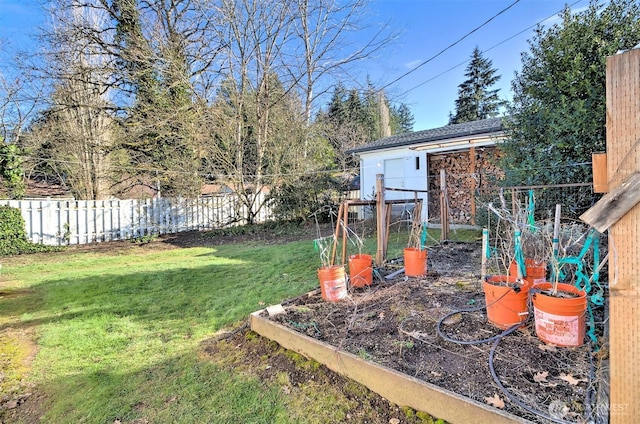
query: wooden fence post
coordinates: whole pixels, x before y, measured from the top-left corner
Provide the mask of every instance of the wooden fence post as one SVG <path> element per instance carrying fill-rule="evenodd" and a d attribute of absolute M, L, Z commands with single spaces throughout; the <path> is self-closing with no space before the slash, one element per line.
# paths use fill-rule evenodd
<path fill-rule="evenodd" d="M 476 224 L 476 204 L 475 200 L 476 182 L 476 152 L 475 147 L 471 146 L 469 154 L 470 154 L 470 171 L 471 175 L 470 180 L 470 204 L 471 222 L 472 226 Z"/>
<path fill-rule="evenodd" d="M 636 423 L 640 415 L 640 365 L 640 262 L 637 257 L 640 246 L 640 203 L 609 228 L 609 248 L 611 261 L 609 266 L 610 308 L 609 332 L 610 338 L 610 423 Z M 614 190 L 640 169 L 640 49 L 634 49 L 607 58 L 606 83 L 606 101 L 607 171 L 609 190 Z"/>
<path fill-rule="evenodd" d="M 447 195 L 446 172 L 443 168 L 440 171 L 440 202 L 441 230 L 441 241 L 448 240 L 449 236 L 449 212 Z"/>
<path fill-rule="evenodd" d="M 384 181 L 384 174 L 376 174 L 376 212 L 377 236 L 376 265 L 381 265 L 385 259 L 386 234 L 386 213 L 385 204 Z"/>

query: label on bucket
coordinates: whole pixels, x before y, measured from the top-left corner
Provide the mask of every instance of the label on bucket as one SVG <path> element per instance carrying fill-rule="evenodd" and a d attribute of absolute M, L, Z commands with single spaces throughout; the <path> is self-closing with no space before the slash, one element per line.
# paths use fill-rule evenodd
<path fill-rule="evenodd" d="M 344 278 L 333 280 L 324 282 L 325 299 L 332 302 L 336 302 L 347 297 L 347 293 L 346 282 Z"/>
<path fill-rule="evenodd" d="M 544 341 L 550 343 L 563 346 L 578 346 L 582 345 L 582 339 L 585 335 L 580 330 L 581 316 L 565 316 L 557 315 L 542 311 L 534 307 L 535 319 L 535 327 L 538 337 Z"/>

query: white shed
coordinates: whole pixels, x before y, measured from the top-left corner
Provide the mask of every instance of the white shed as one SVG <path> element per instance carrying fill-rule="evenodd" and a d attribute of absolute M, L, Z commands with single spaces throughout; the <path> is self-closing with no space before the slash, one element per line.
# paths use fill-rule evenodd
<path fill-rule="evenodd" d="M 396 188 L 420 191 L 417 195 L 423 199 L 423 220 L 434 215 L 429 213 L 429 195 L 427 191 L 433 188 L 433 180 L 430 188 L 429 177 L 439 175 L 440 169 L 444 169 L 452 163 L 456 163 L 456 168 L 473 177 L 477 160 L 487 156 L 484 150 L 494 150 L 490 148 L 504 138 L 502 118 L 491 118 L 472 122 L 451 125 L 425 130 L 398 134 L 375 141 L 347 152 L 360 157 L 360 186 L 361 200 L 373 200 L 376 183 L 376 174 L 384 174 L 385 188 Z M 385 199 L 413 199 L 416 193 L 403 191 L 385 191 Z M 444 161 L 435 159 L 450 156 L 450 160 Z"/>

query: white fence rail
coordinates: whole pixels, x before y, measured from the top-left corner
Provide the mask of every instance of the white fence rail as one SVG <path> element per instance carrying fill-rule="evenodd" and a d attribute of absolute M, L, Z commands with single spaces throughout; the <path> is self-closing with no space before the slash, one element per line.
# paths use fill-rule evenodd
<path fill-rule="evenodd" d="M 135 200 L 99 200 L 91 201 L 44 199 L 34 200 L 0 200 L 0 205 L 7 205 L 19 209 L 24 219 L 27 235 L 32 242 L 47 245 L 70 245 L 119 240 L 124 240 L 147 236 L 198 230 L 206 230 L 246 224 L 249 213 L 247 206 L 241 206 L 236 195 L 226 195 L 193 199 L 171 199 L 167 198 Z M 272 219 L 271 209 L 265 203 L 264 194 L 260 194 L 255 198 L 253 213 L 255 222 L 264 222 Z"/>

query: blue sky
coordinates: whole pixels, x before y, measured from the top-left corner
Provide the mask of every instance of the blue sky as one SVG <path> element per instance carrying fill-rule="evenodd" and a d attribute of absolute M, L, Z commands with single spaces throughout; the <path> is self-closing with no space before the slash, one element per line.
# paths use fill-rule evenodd
<path fill-rule="evenodd" d="M 510 86 L 515 71 L 519 71 L 521 67 L 520 52 L 529 51 L 527 40 L 533 37 L 533 26 L 540 22 L 547 26 L 559 21 L 556 14 L 568 3 L 573 11 L 587 7 L 589 1 L 522 0 L 465 39 L 414 72 L 395 83 L 387 89 L 389 95 L 409 105 L 416 118 L 414 131 L 447 125 L 449 113 L 453 111 L 459 83 L 464 82 L 464 72 L 474 47 L 478 46 L 485 57 L 491 60 L 501 78 L 496 88 L 500 88 L 500 95 L 506 99 L 511 99 Z M 378 70 L 378 76 L 383 85 L 392 81 L 438 53 L 513 3 L 515 0 L 376 0 L 377 10 L 392 19 L 402 31 L 398 45 L 393 54 L 385 60 L 385 67 Z"/>
<path fill-rule="evenodd" d="M 447 125 L 449 112 L 453 111 L 458 85 L 463 81 L 466 63 L 476 45 L 481 49 L 502 77 L 497 87 L 504 99 L 511 99 L 510 85 L 514 72 L 520 70 L 520 53 L 528 50 L 527 40 L 532 37 L 534 24 L 542 23 L 547 26 L 553 23 L 558 13 L 567 2 L 574 11 L 588 6 L 588 0 L 520 0 L 515 5 L 469 36 L 411 74 L 388 86 L 385 90 L 392 100 L 404 102 L 409 106 L 415 117 L 414 131 Z M 373 63 L 361 70 L 364 76 L 368 75 L 377 87 L 385 86 L 458 40 L 466 34 L 512 4 L 516 0 L 370 0 L 372 18 L 381 21 L 389 21 L 391 26 L 400 34 L 394 45 Z M 38 0 L 0 0 L 0 43 L 10 43 L 14 48 L 29 47 L 29 34 L 34 33 L 38 25 L 42 25 L 45 18 Z"/>

